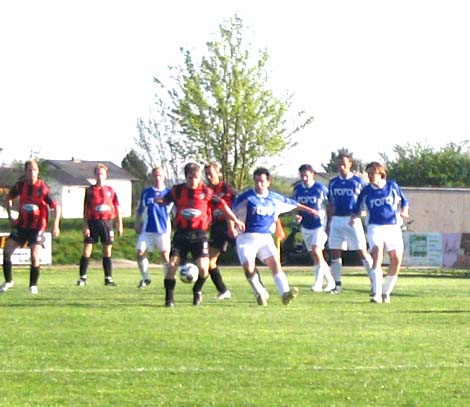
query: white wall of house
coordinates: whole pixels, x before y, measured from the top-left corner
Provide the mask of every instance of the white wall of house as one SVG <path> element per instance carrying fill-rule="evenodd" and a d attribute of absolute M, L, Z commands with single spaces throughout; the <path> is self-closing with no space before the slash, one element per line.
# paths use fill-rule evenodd
<path fill-rule="evenodd" d="M 83 218 L 83 207 L 85 190 L 85 186 L 73 186 L 63 185 L 53 180 L 48 180 L 47 182 L 54 196 L 58 199 L 62 206 L 62 217 L 66 219 Z M 108 180 L 106 184 L 110 186 L 116 191 L 120 204 L 123 218 L 132 216 L 132 182 L 125 180 Z M 92 183 L 96 182 L 95 177 L 88 180 Z"/>
<path fill-rule="evenodd" d="M 118 197 L 120 205 L 121 213 L 123 217 L 128 217 L 132 216 L 132 184 L 130 181 L 108 180 L 107 179 L 106 184 L 112 187 L 115 191 Z"/>
<path fill-rule="evenodd" d="M 410 202 L 410 219 L 414 221 L 410 226 L 411 230 L 417 233 L 428 233 L 432 232 L 449 233 L 466 233 L 470 232 L 470 189 L 462 188 L 431 188 L 403 187 L 402 189 L 407 198 Z"/>
<path fill-rule="evenodd" d="M 85 190 L 85 187 L 81 186 L 63 186 L 61 191 L 62 213 L 62 217 L 66 219 L 81 218 L 83 217 L 83 206 Z"/>

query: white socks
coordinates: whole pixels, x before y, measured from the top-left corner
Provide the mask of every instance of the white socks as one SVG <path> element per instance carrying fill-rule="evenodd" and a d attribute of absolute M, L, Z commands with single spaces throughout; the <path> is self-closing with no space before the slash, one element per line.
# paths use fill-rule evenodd
<path fill-rule="evenodd" d="M 251 277 L 247 279 L 252 288 L 255 295 L 257 295 L 260 293 L 264 293 L 265 290 L 260 281 L 259 276 L 257 273 L 253 273 L 255 274 Z"/>
<path fill-rule="evenodd" d="M 388 275 L 385 277 L 385 281 L 383 289 L 383 294 L 390 295 L 392 292 L 397 282 L 398 278 L 398 274 L 394 274 L 396 275 Z"/>
<path fill-rule="evenodd" d="M 336 283 L 341 283 L 341 277 L 342 263 L 342 259 L 340 258 L 336 258 L 338 259 L 332 259 L 331 262 L 331 271 L 334 279 Z"/>
<path fill-rule="evenodd" d="M 370 274 L 372 289 L 374 296 L 379 296 L 379 298 L 382 294 L 383 274 L 383 271 L 381 267 L 379 267 L 371 269 Z"/>
<path fill-rule="evenodd" d="M 276 274 L 273 277 L 275 283 L 279 293 L 282 295 L 290 290 L 290 288 L 286 274 L 282 271 L 281 271 Z"/>
<path fill-rule="evenodd" d="M 142 258 L 144 259 L 138 260 L 138 264 L 139 270 L 142 276 L 142 279 L 145 280 L 149 279 L 148 270 L 149 266 L 149 262 L 147 258 Z"/>
<path fill-rule="evenodd" d="M 325 289 L 330 290 L 334 289 L 336 285 L 327 263 L 323 261 L 320 265 L 316 265 L 313 267 L 314 277 L 314 284 L 312 288 L 313 291 L 322 291 L 323 287 L 323 280 L 326 279 L 327 285 Z"/>

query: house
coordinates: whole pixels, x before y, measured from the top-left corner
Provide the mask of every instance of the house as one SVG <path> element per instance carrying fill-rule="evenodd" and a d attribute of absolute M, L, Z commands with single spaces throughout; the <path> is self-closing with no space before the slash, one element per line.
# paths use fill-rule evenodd
<path fill-rule="evenodd" d="M 1 167 L 0 170 L 0 195 L 1 199 L 0 206 L 0 219 L 6 219 L 8 216 L 6 209 L 4 207 L 4 197 L 8 192 L 12 185 L 14 185 L 23 173 L 21 169 L 17 168 Z M 12 216 L 17 218 L 18 214 L 17 211 L 12 211 Z"/>
<path fill-rule="evenodd" d="M 94 183 L 96 179 L 94 171 L 97 164 L 101 163 L 105 165 L 109 168 L 109 177 L 106 184 L 112 187 L 116 192 L 118 196 L 123 217 L 128 217 L 132 216 L 132 182 L 134 179 L 128 172 L 110 161 L 88 161 L 73 159 L 69 160 L 45 160 L 46 169 L 43 172 L 43 176 L 51 189 L 52 192 L 62 205 L 62 218 L 83 218 L 83 207 L 85 188 Z"/>
<path fill-rule="evenodd" d="M 468 215 L 470 211 L 470 188 L 422 187 L 402 187 L 403 191 L 410 203 L 410 218 L 413 223 L 409 225 L 412 232 L 421 233 L 430 233 L 434 232 L 451 233 L 470 233 L 470 218 Z"/>

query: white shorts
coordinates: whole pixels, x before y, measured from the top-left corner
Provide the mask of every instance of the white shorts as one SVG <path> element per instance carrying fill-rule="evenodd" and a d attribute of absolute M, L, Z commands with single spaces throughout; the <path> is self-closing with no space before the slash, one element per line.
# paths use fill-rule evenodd
<path fill-rule="evenodd" d="M 324 249 L 328 237 L 325 231 L 324 227 L 319 227 L 315 229 L 307 229 L 302 227 L 301 230 L 305 245 L 309 251 L 312 249 L 312 246 L 317 246 L 320 250 Z"/>
<path fill-rule="evenodd" d="M 355 251 L 360 250 L 367 250 L 367 245 L 365 235 L 362 223 L 360 218 L 355 218 L 352 226 L 350 225 L 351 217 L 349 216 L 333 216 L 330 224 L 330 228 L 328 240 L 328 245 L 329 249 L 347 250 L 351 250 Z"/>
<path fill-rule="evenodd" d="M 144 232 L 139 235 L 136 247 L 136 249 L 142 252 L 149 251 L 147 252 L 152 252 L 156 249 L 160 252 L 169 252 L 171 247 L 171 233 L 169 232 L 163 234 Z"/>
<path fill-rule="evenodd" d="M 404 246 L 402 233 L 401 229 L 399 225 L 376 225 L 368 225 L 368 232 L 367 234 L 369 242 L 370 249 L 372 249 L 376 246 L 381 248 L 384 247 L 387 252 L 394 250 L 396 250 L 398 254 L 404 252 Z"/>
<path fill-rule="evenodd" d="M 239 259 L 241 266 L 247 262 L 254 263 L 258 257 L 262 261 L 273 256 L 279 256 L 279 254 L 271 234 L 251 233 L 242 233 L 236 237 L 236 246 Z"/>

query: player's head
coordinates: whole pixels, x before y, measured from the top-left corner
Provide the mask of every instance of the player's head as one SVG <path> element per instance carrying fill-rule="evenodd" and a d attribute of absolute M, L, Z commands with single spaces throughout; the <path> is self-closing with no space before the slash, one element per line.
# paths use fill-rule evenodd
<path fill-rule="evenodd" d="M 346 175 L 349 174 L 353 165 L 353 159 L 351 154 L 345 153 L 340 153 L 337 158 L 337 163 L 339 171 L 342 175 Z"/>
<path fill-rule="evenodd" d="M 271 177 L 269 170 L 263 167 L 258 167 L 253 173 L 253 178 L 255 186 L 255 189 L 257 193 L 264 193 L 268 191 L 270 185 L 270 181 Z"/>
<path fill-rule="evenodd" d="M 310 164 L 304 164 L 299 167 L 299 176 L 301 180 L 304 185 L 310 186 L 313 184 L 315 177 L 315 172 L 313 168 Z"/>
<path fill-rule="evenodd" d="M 109 171 L 108 167 L 103 164 L 99 163 L 95 168 L 95 172 L 97 183 L 98 185 L 102 185 L 109 175 Z"/>
<path fill-rule="evenodd" d="M 374 182 L 371 180 L 375 178 L 375 176 L 379 176 L 380 179 L 385 179 L 387 174 L 384 166 L 378 162 L 373 161 L 375 162 L 368 163 L 365 169 L 365 170 L 368 175 L 370 182 Z"/>
<path fill-rule="evenodd" d="M 39 165 L 37 161 L 33 159 L 26 161 L 24 165 L 25 179 L 29 182 L 37 180 L 38 179 L 40 170 L 39 169 Z"/>
<path fill-rule="evenodd" d="M 165 174 L 164 170 L 161 166 L 157 166 L 152 169 L 152 177 L 153 183 L 157 186 L 159 186 L 164 183 L 165 179 Z"/>
<path fill-rule="evenodd" d="M 209 162 L 204 166 L 204 170 L 205 176 L 209 184 L 213 185 L 217 185 L 219 182 L 221 175 L 220 168 L 218 164 L 214 162 Z"/>
<path fill-rule="evenodd" d="M 101 163 L 98 163 L 95 168 L 95 175 L 97 175 L 104 172 L 106 179 L 109 175 L 109 168 L 105 165 Z"/>
<path fill-rule="evenodd" d="M 184 168 L 184 173 L 187 183 L 188 186 L 192 188 L 196 188 L 199 184 L 201 179 L 201 168 L 198 163 L 190 162 L 192 163 L 187 163 Z"/>

